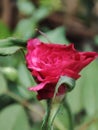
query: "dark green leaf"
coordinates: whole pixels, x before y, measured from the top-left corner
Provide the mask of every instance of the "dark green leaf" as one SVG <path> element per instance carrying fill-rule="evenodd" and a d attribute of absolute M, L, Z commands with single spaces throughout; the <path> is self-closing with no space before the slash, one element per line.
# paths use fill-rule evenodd
<path fill-rule="evenodd" d="M 0 40 L 0 47 L 7 47 L 16 46 L 20 46 L 25 47 L 26 45 L 26 41 L 25 40 L 17 39 L 13 37 L 8 37 L 8 38 Z"/>

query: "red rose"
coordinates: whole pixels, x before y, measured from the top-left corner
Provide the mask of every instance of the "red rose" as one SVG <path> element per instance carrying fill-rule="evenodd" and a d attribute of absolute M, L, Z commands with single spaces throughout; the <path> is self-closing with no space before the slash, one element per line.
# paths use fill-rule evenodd
<path fill-rule="evenodd" d="M 67 46 L 65 45 L 54 44 L 44 43 L 42 42 L 38 39 L 30 39 L 28 42 L 27 46 L 27 50 L 26 59 L 28 69 L 31 71 L 32 76 L 34 76 L 38 84 L 36 87 L 32 87 L 28 90 L 35 91 L 38 93 L 38 96 L 37 96 L 39 100 L 44 99 L 52 98 L 54 94 L 56 84 L 61 76 L 67 76 L 72 78 L 76 80 L 77 79 L 80 77 L 79 72 L 92 61 L 96 58 L 97 54 L 96 52 L 79 52 L 74 48 L 74 44 L 71 44 Z M 57 95 L 61 95 L 65 93 L 67 91 L 67 87 L 63 85 L 61 85 L 58 90 L 58 91 Z"/>

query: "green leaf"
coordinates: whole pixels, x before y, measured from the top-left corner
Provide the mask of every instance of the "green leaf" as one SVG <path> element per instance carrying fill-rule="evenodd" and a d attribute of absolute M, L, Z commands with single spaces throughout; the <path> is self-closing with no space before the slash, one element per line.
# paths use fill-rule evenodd
<path fill-rule="evenodd" d="M 34 19 L 34 17 L 32 21 L 32 18 L 28 18 L 30 19 L 26 19 L 20 20 L 16 27 L 15 31 L 13 35 L 15 36 L 13 37 L 17 37 L 22 39 L 27 40 L 33 36 L 35 32 L 35 27 L 36 29 L 37 24 Z"/>
<path fill-rule="evenodd" d="M 25 47 L 26 45 L 26 41 L 25 40 L 17 39 L 13 37 L 8 37 L 8 38 L 0 40 L 0 47 L 5 47 L 16 46 L 20 46 Z"/>
<path fill-rule="evenodd" d="M 7 90 L 7 84 L 5 79 L 3 75 L 0 73 L 0 95 L 4 94 Z"/>
<path fill-rule="evenodd" d="M 97 46 L 98 44 L 98 35 L 97 35 L 94 37 L 94 41 Z"/>
<path fill-rule="evenodd" d="M 17 87 L 20 93 L 23 97 L 28 99 L 32 97 L 35 97 L 35 93 L 32 94 L 28 89 L 29 87 L 33 86 L 37 85 L 36 84 L 33 78 L 30 73 L 27 69 L 25 65 L 21 63 L 19 66 L 18 71 L 19 80 L 20 86 Z"/>
<path fill-rule="evenodd" d="M 22 49 L 22 47 L 14 46 L 10 47 L 4 47 L 0 48 L 0 56 L 4 56 L 11 55 Z"/>
<path fill-rule="evenodd" d="M 33 11 L 34 13 L 35 8 L 32 2 L 28 1 L 20 1 L 18 0 L 18 5 L 17 3 L 19 11 L 19 12 L 26 15 L 32 15 Z"/>
<path fill-rule="evenodd" d="M 0 40 L 0 47 L 4 47 L 12 45 L 12 43 L 9 38 L 5 39 Z"/>
<path fill-rule="evenodd" d="M 69 43 L 65 36 L 65 31 L 64 27 L 59 27 L 51 31 L 45 33 L 52 43 L 66 44 L 68 44 Z M 38 38 L 40 39 L 44 42 L 47 42 L 47 39 L 45 37 L 41 36 Z"/>
<path fill-rule="evenodd" d="M 10 32 L 6 25 L 1 21 L 0 22 L 0 39 L 2 39 L 10 36 Z"/>
<path fill-rule="evenodd" d="M 98 81 L 98 70 L 97 72 L 98 68 L 98 61 L 96 60 L 90 64 L 85 70 L 84 74 L 86 77 L 85 83 L 83 87 L 82 95 L 84 107 L 85 108 L 88 115 L 91 116 L 95 115 L 98 111 L 98 99 L 97 101 L 98 97 L 98 85 L 97 87 Z"/>
<path fill-rule="evenodd" d="M 56 98 L 55 97 L 58 92 L 59 87 L 63 84 L 65 84 L 65 85 L 68 89 L 68 91 L 71 91 L 75 86 L 75 80 L 69 77 L 65 76 L 61 76 L 58 82 L 57 83 L 54 94 L 54 97 L 52 98 Z"/>
<path fill-rule="evenodd" d="M 50 0 L 48 1 L 44 0 L 40 0 L 39 2 L 41 6 L 44 6 L 50 8 L 54 10 L 59 10 L 61 8 L 61 4 L 62 5 L 60 0 Z"/>
<path fill-rule="evenodd" d="M 19 76 L 19 82 L 26 88 L 30 87 L 34 85 L 35 85 L 34 79 L 33 78 L 27 69 L 25 65 L 21 63 L 19 66 L 18 72 Z"/>
<path fill-rule="evenodd" d="M 27 100 L 32 98 L 33 96 L 34 98 L 34 94 L 33 94 L 27 89 L 21 85 L 18 85 L 17 88 L 18 91 L 15 92 L 18 93 L 20 97 Z M 15 90 L 15 89 L 14 88 L 14 90 Z M 35 96 L 36 98 L 36 95 Z"/>
<path fill-rule="evenodd" d="M 38 22 L 42 20 L 47 17 L 50 13 L 50 12 L 49 8 L 43 7 L 39 7 L 41 8 L 37 9 L 32 17 L 32 20 L 34 20 L 34 19 Z"/>
<path fill-rule="evenodd" d="M 47 15 L 51 12 L 46 8 L 42 7 L 40 8 L 35 10 L 35 11 L 31 17 L 27 19 L 24 19 L 20 20 L 16 27 L 15 31 L 13 35 L 16 37 L 26 40 L 27 40 L 33 36 L 34 36 L 35 32 L 36 27 L 37 29 L 38 22 L 45 18 L 47 16 L 49 16 Z"/>
<path fill-rule="evenodd" d="M 29 127 L 28 119 L 24 110 L 23 107 L 22 107 L 19 105 L 14 104 L 16 105 L 12 105 L 10 106 L 5 108 L 5 109 L 1 111 L 0 116 L 0 130 L 30 130 L 30 125 Z"/>
<path fill-rule="evenodd" d="M 67 100 L 69 103 L 71 107 L 71 109 L 73 113 L 77 113 L 84 109 L 85 109 L 88 115 L 90 116 L 94 116 L 94 114 L 98 112 L 98 103 L 97 98 L 98 100 L 98 86 L 97 88 L 98 80 L 98 70 L 97 72 L 98 68 L 98 61 L 96 60 L 94 61 L 81 72 L 81 78 L 76 81 L 76 86 L 74 90 L 67 94 Z"/>
<path fill-rule="evenodd" d="M 18 75 L 17 76 L 17 72 L 15 68 L 11 67 L 0 67 L 0 72 L 2 72 L 6 77 L 8 79 L 12 81 L 15 81 L 16 80 Z"/>
<path fill-rule="evenodd" d="M 76 114 L 76 113 L 80 112 L 83 108 L 83 100 L 81 95 L 83 94 L 82 90 L 83 90 L 84 85 L 86 82 L 86 77 L 84 73 L 85 71 L 84 69 L 81 73 L 81 78 L 76 81 L 76 85 L 74 89 L 72 89 L 74 90 L 69 93 L 67 93 L 67 100 L 70 106 L 72 113 Z"/>

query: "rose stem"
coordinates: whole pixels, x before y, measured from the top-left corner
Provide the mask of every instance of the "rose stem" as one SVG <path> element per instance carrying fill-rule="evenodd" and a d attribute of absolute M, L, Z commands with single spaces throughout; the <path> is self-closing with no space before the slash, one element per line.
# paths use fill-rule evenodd
<path fill-rule="evenodd" d="M 46 34 L 39 30 L 40 29 L 35 29 L 36 31 L 40 33 L 40 34 L 46 38 L 49 43 L 52 43 Z"/>
<path fill-rule="evenodd" d="M 67 112 L 69 119 L 69 130 L 74 130 L 73 118 L 69 105 L 66 100 L 63 100 L 63 104 L 64 108 L 68 111 Z"/>
<path fill-rule="evenodd" d="M 41 130 L 51 130 L 51 126 L 49 126 L 49 121 L 50 117 L 51 109 L 52 100 L 50 99 L 48 99 L 47 102 L 47 111 L 45 117 L 43 121 Z"/>

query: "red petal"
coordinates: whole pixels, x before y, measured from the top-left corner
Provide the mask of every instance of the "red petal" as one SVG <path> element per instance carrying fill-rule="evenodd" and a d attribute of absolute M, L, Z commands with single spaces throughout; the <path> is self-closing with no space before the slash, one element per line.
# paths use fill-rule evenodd
<path fill-rule="evenodd" d="M 34 86 L 29 88 L 30 91 L 38 91 L 44 88 L 44 86 L 49 82 L 43 82 L 41 83 L 34 87 Z"/>

